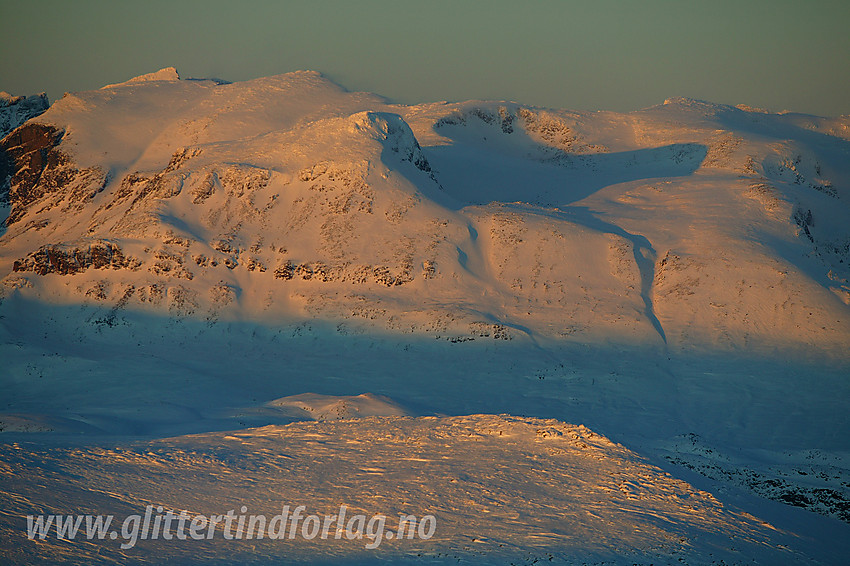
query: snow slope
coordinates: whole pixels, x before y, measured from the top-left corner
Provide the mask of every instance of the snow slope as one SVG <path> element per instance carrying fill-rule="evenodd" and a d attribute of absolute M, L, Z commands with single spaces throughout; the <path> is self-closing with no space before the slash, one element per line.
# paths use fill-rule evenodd
<path fill-rule="evenodd" d="M 348 92 L 314 72 L 299 72 L 242 83 L 181 79 L 172 68 L 98 90 L 68 95 L 0 141 L 10 176 L 6 228 L 0 239 L 0 382 L 5 393 L 0 413 L 8 478 L 31 472 L 40 457 L 83 478 L 130 441 L 196 444 L 201 453 L 235 429 L 260 444 L 267 430 L 301 431 L 306 419 L 320 436 L 352 426 L 351 435 L 383 437 L 385 426 L 428 431 L 439 422 L 426 418 L 352 421 L 358 416 L 509 414 L 579 423 L 612 439 L 653 468 L 629 469 L 624 480 L 658 485 L 664 500 L 646 516 L 664 517 L 645 538 L 623 534 L 646 519 L 609 498 L 601 516 L 617 516 L 607 542 L 594 520 L 569 519 L 574 536 L 519 543 L 533 519 L 522 513 L 505 534 L 512 550 L 480 547 L 494 561 L 552 553 L 563 560 L 712 561 L 774 563 L 783 544 L 799 559 L 827 563 L 844 551 L 837 539 L 849 526 L 848 424 L 850 316 L 850 194 L 850 121 L 761 111 L 678 98 L 635 113 L 580 113 L 485 101 L 401 106 L 371 94 Z M 501 461 L 513 485 L 522 472 L 531 436 L 520 446 L 486 456 L 454 446 L 449 457 L 482 494 L 492 488 L 480 466 Z M 686 517 L 671 493 L 697 493 L 701 488 L 716 498 L 718 524 Z M 205 464 L 182 460 L 170 479 L 195 482 L 209 503 L 224 497 Z M 661 544 L 675 532 L 706 541 L 726 530 L 752 546 L 737 554 L 729 546 Z M 133 457 L 125 470 L 137 478 L 131 503 L 150 499 L 162 480 Z M 444 507 L 437 519 L 452 523 L 464 512 L 456 496 L 437 491 L 415 501 Z M 458 529 L 428 546 L 438 562 L 468 551 Z M 50 480 L 56 489 L 69 489 L 68 514 L 86 504 L 79 482 L 59 475 Z M 10 481 L 4 495 L 59 510 L 61 505 Z M 45 560 L 80 560 L 90 546 L 58 545 Z M 547 491 L 538 506 L 557 522 L 562 496 Z M 305 479 L 299 489 L 333 499 L 338 492 Z M 26 541 L 12 544 L 22 562 L 39 555 Z M 489 541 L 497 524 L 482 520 L 472 528 Z M 259 474 L 252 485 L 271 490 L 272 476 Z M 580 459 L 584 481 L 601 471 Z M 21 517 L 7 514 L 2 527 L 14 531 Z M 689 483 L 670 485 L 658 467 Z M 54 443 L 62 449 L 52 459 L 40 452 Z M 606 445 L 601 453 L 616 460 L 621 449 Z M 530 500 L 547 482 L 541 478 L 525 496 Z M 144 562 L 151 546 L 127 557 Z M 469 422 L 509 419 L 484 415 Z M 492 504 L 506 513 L 515 502 Z"/>
<path fill-rule="evenodd" d="M 3 458 L 15 463 L 2 471 L 4 483 L 21 495 L 13 499 L 3 496 L 4 509 L 20 516 L 37 507 L 53 511 L 56 505 L 81 509 L 107 508 L 127 512 L 150 505 L 207 516 L 238 508 L 237 514 L 276 515 L 284 504 L 309 504 L 305 514 L 331 515 L 345 504 L 350 513 L 385 514 L 394 528 L 397 514 L 437 514 L 438 522 L 434 536 L 427 540 L 378 540 L 378 549 L 364 548 L 375 539 L 249 540 L 245 523 L 240 532 L 252 548 L 225 540 L 223 533 L 209 540 L 176 544 L 163 541 L 141 541 L 135 554 L 125 550 L 135 563 L 221 563 L 246 560 L 257 563 L 348 562 L 369 564 L 375 561 L 409 562 L 494 563 L 545 561 L 556 563 L 625 563 L 665 561 L 711 564 L 744 562 L 754 557 L 773 563 L 810 563 L 814 558 L 839 559 L 834 555 L 740 510 L 725 507 L 709 493 L 701 491 L 651 465 L 623 447 L 582 427 L 557 421 L 489 415 L 461 417 L 371 418 L 262 427 L 232 433 L 181 437 L 112 448 L 34 448 L 16 445 L 3 447 Z M 126 560 L 117 543 L 73 545 L 47 538 L 33 550 L 13 521 L 2 521 L 4 539 L 16 542 L 12 558 L 29 563 L 106 563 Z M 91 467 L 91 459 L 104 463 L 98 470 Z M 255 489 L 257 485 L 275 486 L 269 491 Z M 199 488 L 196 476 L 208 478 Z M 79 479 L 69 486 L 68 473 Z"/>

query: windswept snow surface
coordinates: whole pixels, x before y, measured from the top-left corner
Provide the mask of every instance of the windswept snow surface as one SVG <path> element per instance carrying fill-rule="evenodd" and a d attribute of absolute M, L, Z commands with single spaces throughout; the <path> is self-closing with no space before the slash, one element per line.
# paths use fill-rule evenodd
<path fill-rule="evenodd" d="M 301 72 L 230 84 L 217 80 L 182 80 L 172 68 L 98 90 L 68 95 L 0 141 L 6 230 L 0 237 L 0 500 L 0 548 L 11 563 L 293 562 L 530 563 L 838 563 L 847 555 L 850 530 L 850 353 L 850 120 L 768 112 L 679 98 L 629 114 L 572 112 L 485 101 L 400 106 L 368 93 L 349 93 L 316 73 Z M 27 541 L 27 514 L 143 514 L 147 505 L 210 515 L 242 507 L 271 516 L 287 503 L 325 514 L 344 504 L 368 513 L 435 515 L 437 531 L 429 540 L 389 541 L 368 550 L 361 541 L 282 540 L 141 541 L 125 550 L 119 540 Z"/>
<path fill-rule="evenodd" d="M 471 563 L 551 561 L 557 563 L 625 563 L 685 560 L 698 563 L 744 562 L 755 556 L 776 563 L 809 563 L 812 541 L 803 541 L 746 512 L 725 507 L 714 497 L 646 463 L 629 450 L 585 428 L 553 420 L 484 415 L 458 417 L 375 417 L 319 423 L 302 423 L 182 437 L 113 448 L 38 448 L 15 444 L 3 446 L 3 459 L 14 463 L 1 471 L 5 483 L 17 493 L 14 500 L 3 496 L 4 510 L 23 515 L 44 504 L 43 490 L 50 490 L 52 505 L 89 509 L 108 508 L 130 514 L 149 505 L 208 516 L 238 508 L 237 514 L 273 517 L 286 505 L 308 504 L 306 514 L 332 515 L 344 504 L 350 513 L 385 514 L 391 531 L 399 514 L 433 515 L 438 519 L 433 537 L 422 539 L 335 538 L 334 532 L 327 538 L 271 540 L 248 535 L 248 524 L 229 526 L 230 536 L 243 539 L 244 544 L 225 539 L 224 530 L 207 540 L 141 542 L 132 557 L 140 563 L 233 562 L 299 563 L 317 559 L 323 562 Z M 127 558 L 118 549 L 48 540 L 30 545 L 15 524 L 3 523 L 3 539 L 16 542 L 9 556 L 27 563 L 73 561 L 97 563 Z M 377 540 L 378 549 L 366 548 Z"/>

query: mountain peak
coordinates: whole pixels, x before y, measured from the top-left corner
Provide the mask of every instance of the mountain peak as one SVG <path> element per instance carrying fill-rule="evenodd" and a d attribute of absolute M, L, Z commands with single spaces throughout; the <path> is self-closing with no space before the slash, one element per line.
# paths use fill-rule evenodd
<path fill-rule="evenodd" d="M 110 84 L 102 87 L 104 89 L 133 84 L 145 82 L 158 81 L 179 81 L 180 77 L 178 72 L 175 67 L 166 67 L 154 72 L 137 76 L 121 83 Z"/>

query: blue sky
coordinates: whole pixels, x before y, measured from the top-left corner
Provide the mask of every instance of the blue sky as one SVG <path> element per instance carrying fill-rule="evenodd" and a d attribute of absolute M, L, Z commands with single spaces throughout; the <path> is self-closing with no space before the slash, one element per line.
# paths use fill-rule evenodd
<path fill-rule="evenodd" d="M 476 98 L 513 100 L 529 104 L 583 110 L 634 110 L 677 96 L 827 115 L 850 114 L 850 2 L 762 0 L 716 1 L 588 1 L 486 2 L 423 0 L 415 2 L 374 0 L 290 2 L 180 1 L 169 2 L 0 0 L 0 50 L 0 89 L 17 95 L 46 91 L 54 100 L 65 91 L 87 90 L 173 65 L 186 77 L 217 77 L 237 81 L 301 69 L 317 70 L 351 90 L 368 90 L 405 103 Z"/>

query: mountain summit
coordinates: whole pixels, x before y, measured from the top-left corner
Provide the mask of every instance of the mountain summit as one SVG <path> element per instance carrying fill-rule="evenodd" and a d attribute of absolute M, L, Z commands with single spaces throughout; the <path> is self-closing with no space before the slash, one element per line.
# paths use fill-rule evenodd
<path fill-rule="evenodd" d="M 181 79 L 175 67 L 167 67 L 154 72 L 141 75 L 128 80 L 122 83 L 112 84 L 102 87 L 102 89 L 109 89 L 143 82 L 160 81 L 176 81 Z"/>

